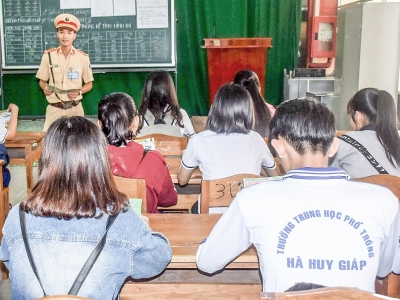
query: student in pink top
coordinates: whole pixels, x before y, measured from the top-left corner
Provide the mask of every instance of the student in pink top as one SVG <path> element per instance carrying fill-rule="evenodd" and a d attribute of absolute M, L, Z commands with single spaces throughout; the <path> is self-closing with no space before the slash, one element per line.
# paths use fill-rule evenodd
<path fill-rule="evenodd" d="M 251 70 L 241 70 L 234 76 L 234 83 L 238 84 L 246 88 L 246 89 L 250 94 L 253 101 L 253 104 L 255 116 L 255 124 L 254 131 L 258 132 L 262 137 L 269 137 L 269 126 L 271 119 L 275 112 L 275 108 L 271 105 L 267 103 L 260 93 L 261 89 L 260 82 L 258 77 L 256 73 Z"/>

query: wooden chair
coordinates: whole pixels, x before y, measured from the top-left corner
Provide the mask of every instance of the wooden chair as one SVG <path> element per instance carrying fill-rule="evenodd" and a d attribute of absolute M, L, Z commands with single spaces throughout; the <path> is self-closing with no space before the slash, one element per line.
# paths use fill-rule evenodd
<path fill-rule="evenodd" d="M 267 300 L 272 299 L 279 300 L 330 300 L 334 299 L 343 300 L 368 300 L 385 299 L 389 299 L 386 297 L 384 298 L 379 295 L 375 294 L 365 291 L 354 288 L 346 287 L 329 287 L 325 288 L 321 288 L 309 290 L 300 291 L 284 292 L 277 292 L 273 293 L 263 292 L 260 293 L 260 300 Z"/>
<path fill-rule="evenodd" d="M 35 299 L 38 300 L 72 300 L 92 300 L 92 298 L 80 297 L 81 296 L 71 295 L 56 295 L 52 296 L 48 296 Z"/>
<path fill-rule="evenodd" d="M 162 134 L 148 134 L 150 135 L 140 136 L 136 138 L 137 140 L 149 138 L 153 138 L 154 140 L 156 150 L 162 154 L 164 156 L 180 156 L 182 155 L 182 151 L 185 150 L 188 142 L 187 137 L 182 136 L 182 137 L 171 136 Z"/>
<path fill-rule="evenodd" d="M 400 200 L 400 177 L 394 176 L 392 175 L 380 174 L 361 178 L 352 178 L 351 180 L 368 183 L 380 185 L 389 188 L 396 197 Z M 380 293 L 387 296 L 399 298 L 400 294 L 400 275 L 392 273 L 387 277 L 381 281 L 377 281 L 375 285 L 376 285 L 376 290 Z"/>
<path fill-rule="evenodd" d="M 221 179 L 209 180 L 202 180 L 201 185 L 201 214 L 209 214 L 209 207 L 225 207 L 230 205 L 233 199 L 239 191 L 239 190 L 243 188 L 243 178 L 259 178 L 262 176 L 250 174 L 239 174 Z"/>
<path fill-rule="evenodd" d="M 205 130 L 208 117 L 206 116 L 192 116 L 191 120 L 195 133 L 198 133 Z"/>
<path fill-rule="evenodd" d="M 126 282 L 120 293 L 120 300 L 139 299 L 156 299 L 160 300 L 183 299 L 233 299 L 252 300 L 258 298 L 261 290 L 261 285 L 253 284 L 240 284 L 218 283 L 144 283 Z"/>
<path fill-rule="evenodd" d="M 117 176 L 113 176 L 113 178 L 116 184 L 119 191 L 125 194 L 130 198 L 141 198 L 142 200 L 142 214 L 148 213 L 147 212 L 146 189 L 146 184 L 145 179 L 138 179 L 126 178 Z"/>
<path fill-rule="evenodd" d="M 197 200 L 198 202 L 198 194 L 178 194 L 178 199 L 177 204 L 172 206 L 166 207 L 158 206 L 158 209 L 163 211 L 166 212 L 174 212 L 187 213 L 191 213 L 191 209 Z"/>

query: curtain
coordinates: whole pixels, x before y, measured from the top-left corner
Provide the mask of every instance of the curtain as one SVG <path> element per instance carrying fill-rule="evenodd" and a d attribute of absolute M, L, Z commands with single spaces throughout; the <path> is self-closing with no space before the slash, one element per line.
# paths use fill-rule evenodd
<path fill-rule="evenodd" d="M 221 38 L 236 37 L 271 37 L 273 48 L 268 49 L 268 55 L 265 94 L 267 101 L 275 105 L 279 104 L 283 100 L 283 83 L 284 69 L 291 70 L 297 65 L 297 57 L 301 20 L 301 0 L 176 0 L 175 5 L 177 20 L 178 70 L 178 95 L 181 106 L 185 108 L 190 115 L 207 115 L 209 107 L 206 50 L 201 48 L 203 39 L 215 37 Z"/>

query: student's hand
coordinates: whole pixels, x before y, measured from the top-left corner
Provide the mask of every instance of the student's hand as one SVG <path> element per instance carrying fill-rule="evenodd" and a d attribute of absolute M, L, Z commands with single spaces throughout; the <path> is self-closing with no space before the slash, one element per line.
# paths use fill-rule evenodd
<path fill-rule="evenodd" d="M 16 104 L 10 103 L 8 107 L 8 111 L 12 113 L 18 112 L 19 108 Z"/>

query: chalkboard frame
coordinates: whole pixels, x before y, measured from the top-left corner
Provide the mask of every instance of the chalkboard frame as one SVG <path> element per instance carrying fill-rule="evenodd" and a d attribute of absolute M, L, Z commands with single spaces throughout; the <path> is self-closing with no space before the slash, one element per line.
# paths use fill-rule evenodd
<path fill-rule="evenodd" d="M 171 69 L 171 67 L 176 71 L 177 64 L 176 45 L 176 21 L 174 4 L 174 0 L 167 0 L 169 13 L 168 28 L 169 39 L 167 38 L 168 45 L 166 51 L 167 62 L 163 62 L 149 61 L 143 62 L 113 63 L 97 63 L 91 59 L 91 64 L 94 69 L 99 68 L 103 72 L 108 70 L 112 72 L 119 71 L 122 69 L 126 71 L 143 71 L 147 69 L 153 69 L 155 68 L 160 69 L 164 68 Z M 5 54 L 6 56 L 5 43 L 5 27 L 3 15 L 3 1 L 7 0 L 0 0 L 0 8 L 1 12 L 0 17 L 0 24 L 2 27 L 0 32 L 1 38 L 1 67 L 4 72 L 2 73 L 19 73 L 24 70 L 28 73 L 30 73 L 29 69 L 37 69 L 40 63 L 30 64 L 7 64 Z M 41 33 L 42 40 L 41 42 L 43 51 L 52 47 L 46 47 L 44 43 L 46 31 Z M 74 10 L 68 9 L 59 9 L 59 13 L 74 13 Z M 77 35 L 77 42 L 79 39 L 79 34 L 88 34 L 88 31 L 82 28 Z M 38 0 L 41 6 L 45 7 L 45 0 Z M 111 19 L 117 17 L 108 17 Z M 138 32 L 140 29 L 135 28 Z M 168 58 L 170 53 L 171 59 Z M 82 24 L 86 24 L 83 21 Z M 40 56 L 41 57 L 43 52 L 42 52 Z"/>

